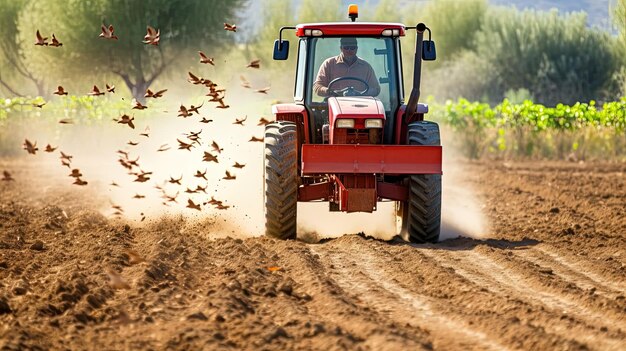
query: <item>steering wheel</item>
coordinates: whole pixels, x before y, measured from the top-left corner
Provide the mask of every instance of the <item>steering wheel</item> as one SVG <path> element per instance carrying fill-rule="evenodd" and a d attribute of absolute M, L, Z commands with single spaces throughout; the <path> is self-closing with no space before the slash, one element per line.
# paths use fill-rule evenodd
<path fill-rule="evenodd" d="M 348 76 L 344 77 L 341 77 L 334 79 L 330 82 L 328 86 L 328 90 L 331 94 L 331 96 L 362 96 L 369 90 L 369 86 L 367 82 L 362 79 L 355 77 Z M 349 86 L 345 88 L 339 90 L 335 90 L 331 88 L 333 84 L 344 80 L 355 80 L 364 84 L 366 88 L 362 91 L 356 90 L 353 86 Z"/>

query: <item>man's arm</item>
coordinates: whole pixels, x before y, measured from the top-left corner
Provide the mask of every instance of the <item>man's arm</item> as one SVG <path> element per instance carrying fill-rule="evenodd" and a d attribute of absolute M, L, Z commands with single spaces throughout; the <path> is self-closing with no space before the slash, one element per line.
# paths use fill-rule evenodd
<path fill-rule="evenodd" d="M 328 90 L 329 78 L 329 60 L 325 60 L 318 71 L 317 77 L 313 85 L 314 92 L 319 96 L 324 97 L 329 96 Z"/>
<path fill-rule="evenodd" d="M 367 75 L 367 79 L 366 80 L 369 86 L 369 88 L 365 95 L 370 96 L 378 96 L 380 92 L 380 86 L 377 78 L 375 72 L 369 63 L 368 62 L 369 71 Z"/>

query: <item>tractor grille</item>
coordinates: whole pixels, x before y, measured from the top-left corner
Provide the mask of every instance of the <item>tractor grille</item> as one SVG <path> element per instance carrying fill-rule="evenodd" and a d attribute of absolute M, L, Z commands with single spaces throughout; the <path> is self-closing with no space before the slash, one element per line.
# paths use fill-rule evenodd
<path fill-rule="evenodd" d="M 380 144 L 382 140 L 382 134 L 381 129 L 353 129 L 335 128 L 334 144 Z"/>

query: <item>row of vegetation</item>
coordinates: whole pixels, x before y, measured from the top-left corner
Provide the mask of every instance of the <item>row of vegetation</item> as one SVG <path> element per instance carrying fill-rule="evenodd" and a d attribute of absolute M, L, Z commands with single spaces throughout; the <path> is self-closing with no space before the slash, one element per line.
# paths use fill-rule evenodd
<path fill-rule="evenodd" d="M 499 105 L 492 107 L 488 104 L 461 99 L 456 102 L 449 101 L 444 104 L 432 104 L 430 116 L 455 133 L 450 141 L 469 158 L 477 159 L 486 156 L 502 158 L 519 157 L 579 160 L 590 159 L 623 159 L 626 154 L 626 97 L 619 101 L 606 102 L 599 106 L 593 100 L 588 103 L 577 103 L 570 105 L 559 104 L 555 107 L 547 107 L 527 100 L 519 104 L 515 104 L 506 99 Z"/>

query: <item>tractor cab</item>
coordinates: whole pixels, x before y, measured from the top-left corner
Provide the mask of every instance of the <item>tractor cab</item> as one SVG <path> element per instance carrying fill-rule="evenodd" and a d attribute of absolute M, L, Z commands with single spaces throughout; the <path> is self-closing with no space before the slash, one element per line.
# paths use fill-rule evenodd
<path fill-rule="evenodd" d="M 310 115 L 309 137 L 312 144 L 329 144 L 337 124 L 331 124 L 331 117 L 336 117 L 335 123 L 339 122 L 340 134 L 352 134 L 351 143 L 362 143 L 365 133 L 369 144 L 370 134 L 378 136 L 370 140 L 376 144 L 392 143 L 392 131 L 390 127 L 385 135 L 377 132 L 384 130 L 384 124 L 394 125 L 395 115 L 404 99 L 400 47 L 399 37 L 405 34 L 404 26 L 397 23 L 321 23 L 303 24 L 296 27 L 296 33 L 299 38 L 296 77 L 294 93 L 294 102 L 304 107 Z M 350 64 L 344 61 L 343 40 L 357 43 L 347 47 L 356 54 L 356 61 Z M 324 73 L 332 77 L 326 77 L 325 85 L 329 94 L 321 94 L 316 89 Z M 365 120 L 347 118 L 350 114 L 341 111 L 348 110 L 369 116 L 365 127 Z M 326 62 L 326 72 L 321 69 Z"/>
<path fill-rule="evenodd" d="M 297 202 L 328 201 L 330 211 L 353 212 L 376 212 L 378 202 L 394 201 L 399 222 L 399 234 L 415 242 L 437 242 L 440 229 L 442 154 L 438 124 L 423 119 L 428 107 L 419 103 L 422 60 L 435 60 L 435 45 L 430 39 L 430 30 L 422 23 L 409 27 L 399 23 L 357 23 L 358 11 L 356 5 L 349 5 L 350 22 L 311 23 L 281 28 L 274 44 L 274 60 L 287 60 L 289 52 L 289 41 L 281 39 L 283 30 L 296 30 L 298 50 L 293 103 L 272 105 L 275 122 L 268 124 L 265 130 L 264 201 L 266 220 L 266 235 L 284 239 L 296 239 Z M 406 105 L 405 100 L 400 42 L 407 30 L 416 30 L 415 57 L 413 68 L 413 87 Z M 426 30 L 429 38 L 424 40 Z"/>

